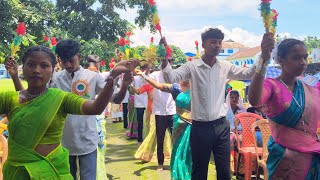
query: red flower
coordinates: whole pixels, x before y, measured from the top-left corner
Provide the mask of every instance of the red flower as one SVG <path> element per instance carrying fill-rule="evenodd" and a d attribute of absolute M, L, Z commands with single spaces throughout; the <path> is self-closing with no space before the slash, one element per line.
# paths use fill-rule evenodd
<path fill-rule="evenodd" d="M 128 37 L 129 37 L 133 34 L 131 32 L 127 32 L 126 35 Z"/>
<path fill-rule="evenodd" d="M 102 60 L 100 64 L 101 66 L 105 66 L 105 60 Z"/>
<path fill-rule="evenodd" d="M 191 61 L 192 61 L 192 57 L 189 57 L 188 60 Z"/>
<path fill-rule="evenodd" d="M 196 47 L 197 46 L 199 45 L 199 44 L 197 40 L 195 42 Z"/>
<path fill-rule="evenodd" d="M 155 0 L 148 0 L 148 4 L 152 5 L 150 6 L 155 6 L 156 4 Z"/>
<path fill-rule="evenodd" d="M 151 37 L 151 40 L 150 40 L 152 44 L 154 41 L 154 37 Z"/>
<path fill-rule="evenodd" d="M 109 65 L 109 66 L 112 70 L 115 66 L 115 62 L 110 62 Z"/>
<path fill-rule="evenodd" d="M 269 4 L 272 0 L 261 0 L 263 4 L 264 3 Z"/>
<path fill-rule="evenodd" d="M 110 62 L 115 62 L 115 59 L 113 58 L 112 57 Z"/>
<path fill-rule="evenodd" d="M 160 32 L 161 32 L 161 26 L 162 25 L 158 24 L 157 25 L 156 24 L 154 28 Z"/>
<path fill-rule="evenodd" d="M 271 11 L 275 14 L 272 18 L 273 20 L 277 20 L 279 13 L 274 9 Z"/>
<path fill-rule="evenodd" d="M 18 26 L 17 25 L 16 33 L 20 36 L 21 35 L 22 36 L 26 34 L 26 25 L 25 24 L 20 22 Z"/>
<path fill-rule="evenodd" d="M 126 44 L 126 42 L 124 38 L 122 36 L 118 42 L 119 45 L 121 46 L 125 46 Z"/>
<path fill-rule="evenodd" d="M 44 36 L 44 41 L 48 42 L 49 41 L 49 37 L 48 36 Z"/>
<path fill-rule="evenodd" d="M 172 57 L 172 48 L 171 50 L 170 46 L 166 46 L 166 59 L 171 59 Z"/>
<path fill-rule="evenodd" d="M 51 45 L 54 46 L 57 44 L 57 41 L 55 37 L 52 37 L 51 40 Z"/>
<path fill-rule="evenodd" d="M 125 45 L 130 45 L 130 41 L 129 40 L 125 40 Z"/>

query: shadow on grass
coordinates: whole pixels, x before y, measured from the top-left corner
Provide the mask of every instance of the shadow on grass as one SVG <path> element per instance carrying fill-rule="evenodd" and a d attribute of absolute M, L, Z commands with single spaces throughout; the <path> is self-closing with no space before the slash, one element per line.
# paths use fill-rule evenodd
<path fill-rule="evenodd" d="M 156 171 L 158 167 L 159 166 L 146 166 L 148 167 L 144 167 L 136 171 L 135 170 L 133 174 L 135 174 L 137 176 L 142 176 L 142 174 L 141 173 L 146 170 L 155 170 Z M 170 170 L 170 167 L 169 166 L 165 166 L 164 165 L 163 170 Z"/>

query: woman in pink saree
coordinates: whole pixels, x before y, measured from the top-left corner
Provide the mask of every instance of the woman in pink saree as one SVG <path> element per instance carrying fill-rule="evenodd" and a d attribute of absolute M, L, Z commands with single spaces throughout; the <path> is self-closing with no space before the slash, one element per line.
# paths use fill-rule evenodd
<path fill-rule="evenodd" d="M 311 180 L 320 180 L 320 143 L 316 133 L 319 126 L 320 112 L 320 90 L 319 86 L 313 87 L 308 85 L 297 79 L 306 69 L 308 55 L 306 46 L 302 41 L 294 39 L 286 39 L 281 42 L 274 52 L 274 58 L 280 65 L 282 69 L 282 73 L 278 78 L 272 79 L 264 79 L 264 71 L 266 66 L 263 63 L 258 66 L 256 72 L 249 90 L 249 101 L 254 106 L 265 106 L 265 112 L 268 116 L 272 133 L 268 146 L 269 154 L 267 162 L 267 166 L 269 175 L 268 179 L 294 179 L 300 180 L 304 179 Z M 262 51 L 261 59 L 270 59 L 271 55 L 271 51 L 274 45 L 274 40 L 270 39 L 269 41 L 263 41 L 261 45 Z"/>

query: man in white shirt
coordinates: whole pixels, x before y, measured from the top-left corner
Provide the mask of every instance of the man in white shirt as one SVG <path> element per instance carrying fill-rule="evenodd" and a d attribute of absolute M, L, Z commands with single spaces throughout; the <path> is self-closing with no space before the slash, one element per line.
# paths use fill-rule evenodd
<path fill-rule="evenodd" d="M 172 118 L 175 113 L 176 115 L 176 107 L 175 102 L 171 94 L 172 93 L 169 93 L 163 92 L 157 89 L 154 89 L 153 96 L 153 100 L 152 113 L 155 114 L 156 124 L 157 147 L 157 151 L 158 165 L 159 165 L 158 170 L 163 170 L 164 159 L 164 155 L 163 150 L 165 133 L 166 129 L 169 129 L 172 134 L 173 120 Z M 150 73 L 150 78 L 154 79 L 156 82 L 161 83 L 165 83 L 163 76 L 163 72 L 161 71 L 156 71 L 151 74 Z"/>
<path fill-rule="evenodd" d="M 135 107 L 137 111 L 138 129 L 138 143 L 142 143 L 143 139 L 143 121 L 145 108 L 147 107 L 148 99 L 147 93 L 146 92 L 142 94 L 135 94 L 134 97 L 134 107 Z M 138 89 L 141 87 L 146 83 L 141 76 L 134 76 L 133 86 Z M 141 66 L 140 68 L 142 72 L 146 72 L 145 71 L 147 67 L 147 63 L 145 66 Z"/>
<path fill-rule="evenodd" d="M 230 127 L 225 117 L 227 112 L 224 104 L 225 88 L 225 83 L 227 79 L 244 80 L 251 79 L 255 71 L 255 65 L 248 69 L 242 69 L 226 61 L 219 61 L 216 57 L 220 52 L 224 35 L 218 28 L 211 28 L 202 33 L 202 46 L 206 52 L 201 59 L 188 62 L 177 69 L 173 70 L 165 59 L 162 63 L 162 68 L 164 77 L 167 83 L 174 83 L 189 79 L 191 82 L 191 110 L 193 122 L 191 133 L 191 144 L 193 165 L 192 172 L 192 180 L 207 180 L 208 164 L 210 159 L 211 151 L 214 155 L 218 180 L 225 180 L 230 179 Z"/>
<path fill-rule="evenodd" d="M 69 150 L 69 156 L 70 170 L 73 177 L 77 180 L 77 160 L 79 160 L 80 176 L 81 179 L 90 180 L 96 180 L 96 175 L 97 155 L 98 135 L 96 125 L 96 116 L 84 115 L 71 115 L 69 114 L 66 120 L 62 137 L 62 145 Z M 72 92 L 84 98 L 93 100 L 100 92 L 103 88 L 105 84 L 105 81 L 98 73 L 82 68 L 79 63 L 80 59 L 80 45 L 78 42 L 71 40 L 61 40 L 56 47 L 56 52 L 59 58 L 61 59 L 64 70 L 57 73 L 50 87 L 56 87 L 67 92 Z M 118 94 L 114 95 L 113 101 L 120 104 L 125 95 L 126 90 L 131 81 L 123 81 L 123 89 Z"/>

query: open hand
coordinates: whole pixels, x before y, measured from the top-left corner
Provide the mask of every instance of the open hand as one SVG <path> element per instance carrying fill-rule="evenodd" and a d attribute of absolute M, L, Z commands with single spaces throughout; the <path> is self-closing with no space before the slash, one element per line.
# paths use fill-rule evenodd
<path fill-rule="evenodd" d="M 160 45 L 164 44 L 162 45 L 167 46 L 167 42 L 165 37 L 162 37 L 160 40 L 159 45 Z"/>
<path fill-rule="evenodd" d="M 275 42 L 274 35 L 272 33 L 268 32 L 269 33 L 265 33 L 262 40 L 261 45 L 261 49 L 262 53 L 261 56 L 264 62 L 269 61 L 271 57 L 271 53 L 275 46 Z"/>
<path fill-rule="evenodd" d="M 15 61 L 14 57 L 10 56 L 7 61 L 5 65 L 6 70 L 7 70 L 11 77 L 19 76 L 18 75 L 18 66 L 16 62 Z"/>
<path fill-rule="evenodd" d="M 123 73 L 126 73 L 134 71 L 135 68 L 140 65 L 140 61 L 138 60 L 123 60 L 125 61 L 120 61 L 114 68 L 112 71 L 112 76 L 115 77 Z"/>

